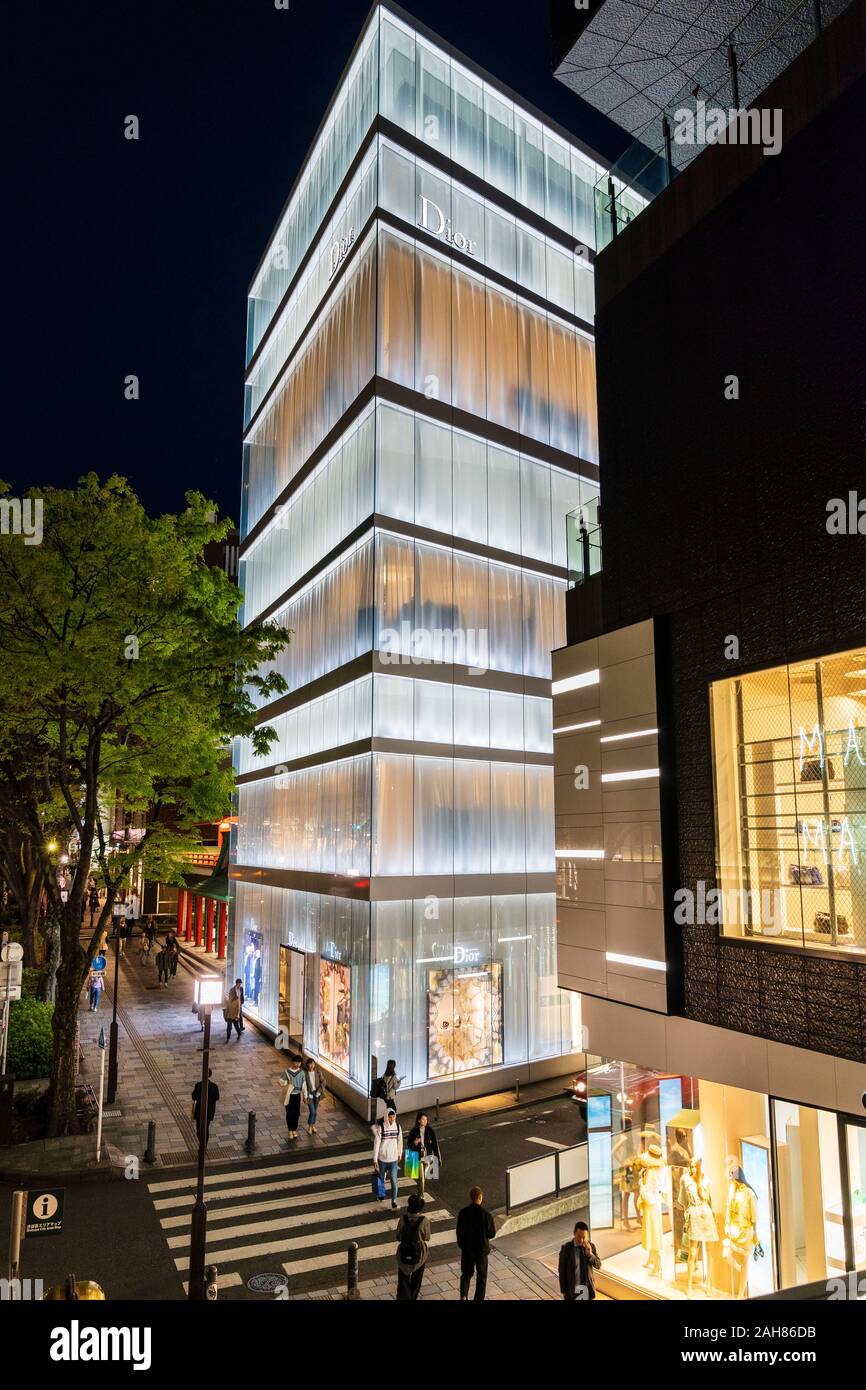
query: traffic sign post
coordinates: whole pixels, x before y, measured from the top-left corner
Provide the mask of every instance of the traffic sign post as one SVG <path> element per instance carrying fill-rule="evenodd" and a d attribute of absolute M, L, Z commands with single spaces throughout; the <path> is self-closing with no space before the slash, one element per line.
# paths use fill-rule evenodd
<path fill-rule="evenodd" d="M 10 1281 L 19 1278 L 20 1260 L 20 1248 L 24 1226 L 25 1204 L 28 1193 L 23 1190 L 17 1190 L 12 1193 L 12 1208 L 10 1226 L 9 1271 L 8 1277 Z"/>
<path fill-rule="evenodd" d="M 23 947 L 17 942 L 5 942 L 0 949 L 0 994 L 3 1006 L 2 1041 L 0 1045 L 0 1075 L 5 1075 L 7 1059 L 10 1003 L 21 998 L 23 971 Z"/>
<path fill-rule="evenodd" d="M 26 1212 L 24 1230 L 24 1237 L 54 1235 L 62 1232 L 65 1189 L 38 1188 L 26 1191 Z"/>

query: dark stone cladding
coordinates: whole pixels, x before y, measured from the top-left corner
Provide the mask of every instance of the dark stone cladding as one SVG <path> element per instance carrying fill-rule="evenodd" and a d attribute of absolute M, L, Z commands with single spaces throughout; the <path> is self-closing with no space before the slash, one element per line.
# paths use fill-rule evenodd
<path fill-rule="evenodd" d="M 866 326 L 863 248 L 866 243 L 866 207 L 862 179 L 862 133 L 866 125 L 866 83 L 862 77 L 816 115 L 790 123 L 798 132 L 710 211 L 630 277 L 627 273 L 628 232 L 597 263 L 600 304 L 597 339 L 604 550 L 603 627 L 608 631 L 658 614 L 669 629 L 680 884 L 715 883 L 715 835 L 708 683 L 737 673 L 866 646 L 866 536 L 830 536 L 826 529 L 828 499 L 866 496 Z M 683 1013 L 692 1019 L 843 1058 L 866 1062 L 866 959 L 723 939 L 714 927 L 675 927 L 683 953 Z M 689 178 L 718 179 L 722 159 L 705 151 L 661 198 L 690 198 Z M 802 107 L 815 96 L 814 64 L 833 74 L 826 50 L 799 59 Z M 570 594 L 569 641 L 582 636 L 577 589 Z M 740 638 L 740 662 L 724 660 L 724 641 L 730 633 Z M 739 401 L 724 399 L 725 377 L 739 376 Z M 657 203 L 632 224 L 636 235 L 641 221 L 666 212 Z"/>

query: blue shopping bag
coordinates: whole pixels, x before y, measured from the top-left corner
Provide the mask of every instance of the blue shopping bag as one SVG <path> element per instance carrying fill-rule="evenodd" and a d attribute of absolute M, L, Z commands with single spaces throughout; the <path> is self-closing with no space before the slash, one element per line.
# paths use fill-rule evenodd
<path fill-rule="evenodd" d="M 381 1200 L 385 1198 L 386 1190 L 384 1179 L 379 1175 L 375 1175 L 372 1180 L 372 1190 L 373 1196 Z"/>

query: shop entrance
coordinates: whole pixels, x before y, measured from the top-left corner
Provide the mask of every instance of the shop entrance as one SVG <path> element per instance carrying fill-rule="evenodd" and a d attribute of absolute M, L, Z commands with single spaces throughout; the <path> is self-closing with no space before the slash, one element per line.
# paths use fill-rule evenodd
<path fill-rule="evenodd" d="M 290 1042 L 296 1045 L 299 1051 L 303 1049 L 304 1029 L 304 1011 L 306 972 L 306 954 L 295 947 L 280 945 L 279 987 L 279 1024 Z"/>
<path fill-rule="evenodd" d="M 866 1272 L 866 1124 L 844 1121 L 840 1119 L 840 1145 L 845 1173 L 844 1194 L 846 1250 L 847 1268 Z"/>

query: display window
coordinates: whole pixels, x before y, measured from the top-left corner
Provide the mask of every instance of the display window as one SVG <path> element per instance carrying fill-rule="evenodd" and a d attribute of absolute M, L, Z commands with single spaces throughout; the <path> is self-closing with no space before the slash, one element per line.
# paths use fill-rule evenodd
<path fill-rule="evenodd" d="M 344 1072 L 349 1072 L 351 1024 L 351 976 L 349 967 L 342 962 L 324 958 L 320 959 L 320 999 L 319 1056 Z"/>
<path fill-rule="evenodd" d="M 621 1062 L 601 1061 L 586 1072 L 590 1226 L 606 1274 L 636 1292 L 669 1299 L 742 1299 L 844 1276 L 848 1269 L 866 1269 L 866 1126 L 843 1115 L 684 1075 L 665 1075 Z"/>
<path fill-rule="evenodd" d="M 503 1063 L 502 1012 L 502 965 L 495 963 L 479 964 L 465 970 L 446 969 L 429 971 L 428 1006 L 428 1074 L 431 1079 L 457 1072 L 470 1071 Z"/>
<path fill-rule="evenodd" d="M 866 651 L 852 651 L 808 662 L 775 668 L 712 684 L 711 688 L 718 886 L 705 920 L 728 935 L 845 954 L 866 953 Z"/>

